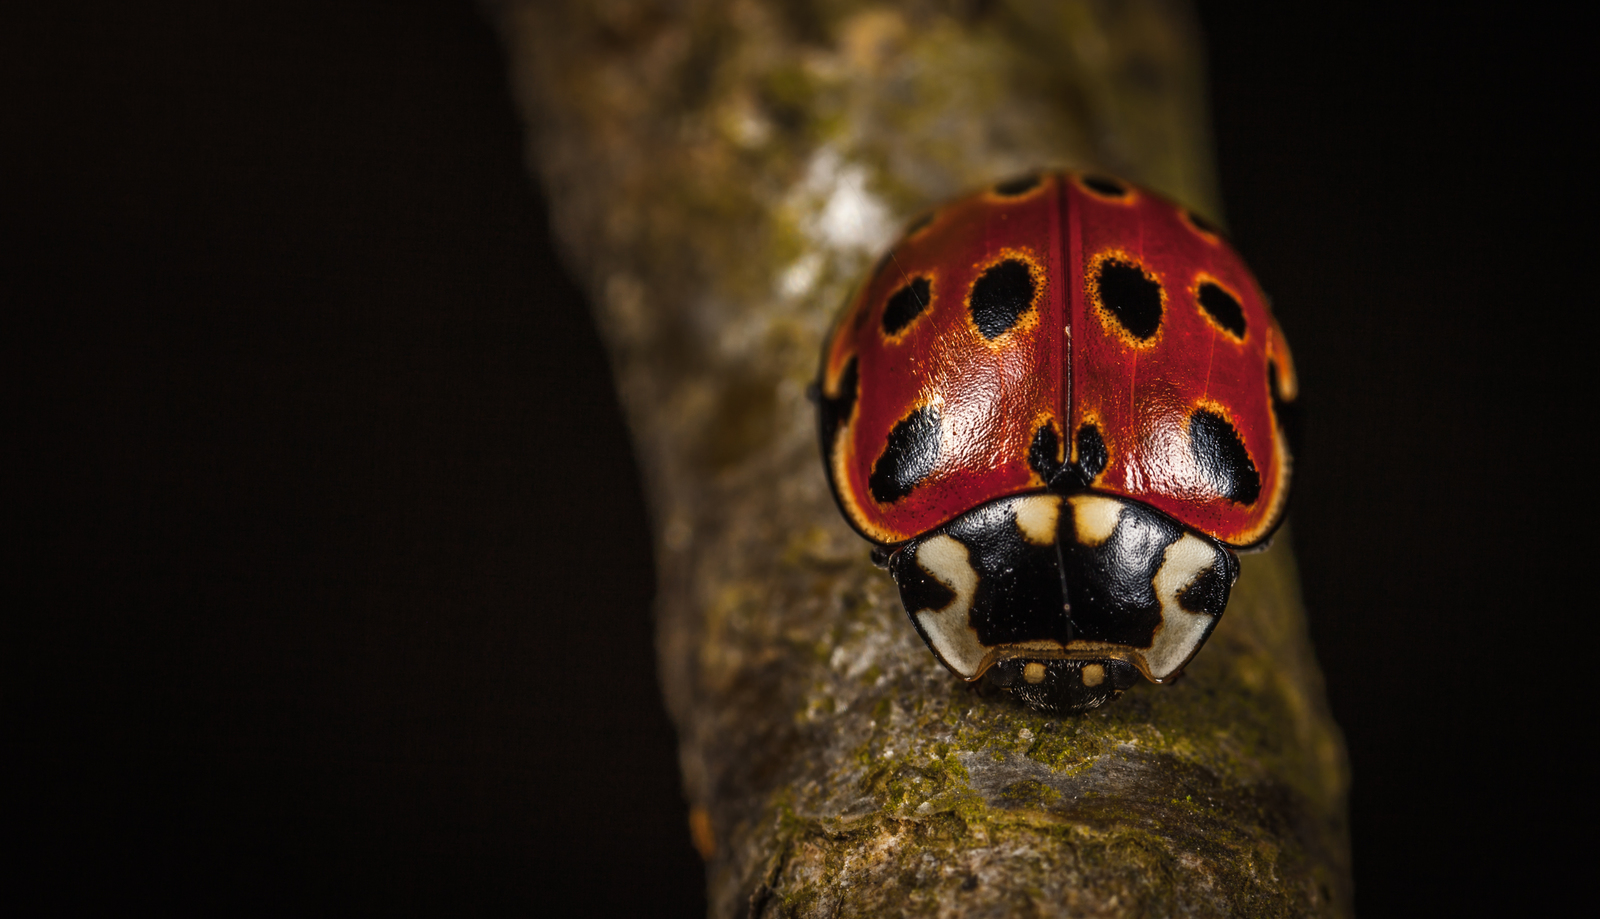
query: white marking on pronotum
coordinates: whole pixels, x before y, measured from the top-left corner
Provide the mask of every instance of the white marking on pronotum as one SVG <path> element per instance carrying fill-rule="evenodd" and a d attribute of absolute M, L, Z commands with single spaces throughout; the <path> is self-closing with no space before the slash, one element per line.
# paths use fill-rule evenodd
<path fill-rule="evenodd" d="M 1123 507 L 1122 503 L 1114 499 L 1090 495 L 1081 495 L 1070 498 L 1073 508 L 1076 533 L 1078 542 L 1086 546 L 1097 546 L 1106 542 L 1112 535 L 1120 518 Z"/>
<path fill-rule="evenodd" d="M 1056 496 L 1046 496 L 1042 495 L 1025 498 L 1016 502 L 1015 507 L 1017 526 L 1026 541 L 1035 545 L 1044 546 L 1055 544 L 1056 539 L 1056 531 L 1061 499 Z"/>
<path fill-rule="evenodd" d="M 979 674 L 986 652 L 968 618 L 978 582 L 978 575 L 971 565 L 967 548 L 952 537 L 942 534 L 925 541 L 917 550 L 916 563 L 925 571 L 956 594 L 954 599 L 942 609 L 918 611 L 914 613 L 935 652 L 945 664 L 965 679 L 975 679 Z"/>
<path fill-rule="evenodd" d="M 1162 563 L 1153 581 L 1153 587 L 1162 610 L 1162 622 L 1156 633 L 1151 647 L 1144 655 L 1150 676 L 1159 681 L 1171 675 L 1193 655 L 1216 622 L 1216 618 L 1208 614 L 1191 612 L 1182 608 L 1178 601 L 1178 595 L 1207 571 L 1218 565 L 1216 549 L 1206 541 L 1190 534 L 1186 534 L 1167 548 Z"/>
<path fill-rule="evenodd" d="M 836 255 L 869 255 L 882 250 L 891 239 L 895 228 L 888 207 L 881 199 L 867 191 L 868 168 L 863 164 L 849 161 L 837 146 L 829 144 L 819 148 L 808 160 L 803 178 L 788 194 L 786 203 L 800 213 L 800 228 L 810 241 Z"/>
<path fill-rule="evenodd" d="M 1030 684 L 1036 684 L 1042 682 L 1046 675 L 1046 669 L 1043 663 L 1037 661 L 1027 662 L 1024 668 L 1023 675 L 1024 680 Z"/>
<path fill-rule="evenodd" d="M 1091 663 L 1082 667 L 1081 672 L 1081 678 L 1084 685 L 1088 687 L 1094 687 L 1099 685 L 1104 682 L 1105 676 L 1105 671 L 1103 665 Z"/>

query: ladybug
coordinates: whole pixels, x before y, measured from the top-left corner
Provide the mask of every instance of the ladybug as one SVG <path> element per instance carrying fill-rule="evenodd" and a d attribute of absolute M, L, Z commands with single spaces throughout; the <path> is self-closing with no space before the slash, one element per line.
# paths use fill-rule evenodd
<path fill-rule="evenodd" d="M 823 458 L 834 496 L 849 523 L 876 546 L 872 557 L 892 574 L 913 626 L 940 661 L 963 680 L 990 679 L 1038 709 L 1077 713 L 1112 700 L 1142 676 L 1159 685 L 1177 677 L 1217 624 L 1239 572 L 1236 552 L 1262 547 L 1283 518 L 1292 460 L 1285 432 L 1297 384 L 1287 345 L 1252 274 L 1219 231 L 1194 213 L 1133 184 L 1086 173 L 1041 173 L 1007 181 L 940 207 L 913 222 L 849 303 L 826 342 L 816 393 Z"/>

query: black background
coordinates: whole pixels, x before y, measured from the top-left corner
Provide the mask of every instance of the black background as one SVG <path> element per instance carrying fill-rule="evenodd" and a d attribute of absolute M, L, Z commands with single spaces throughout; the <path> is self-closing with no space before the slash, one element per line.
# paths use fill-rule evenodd
<path fill-rule="evenodd" d="M 492 33 L 469 3 L 161 2 L 9 9 L 4 30 L 4 275 L 8 389 L 6 729 L 12 901 L 44 914 L 90 904 L 238 913 L 314 906 L 534 913 L 565 903 L 593 913 L 699 915 L 701 867 L 688 842 L 671 732 L 656 693 L 647 613 L 653 575 L 636 471 L 586 306 L 553 254 Z M 1568 720 L 1591 600 L 1572 538 L 1593 510 L 1577 432 L 1594 420 L 1582 327 L 1595 299 L 1575 282 L 1591 235 L 1571 124 L 1593 117 L 1566 23 L 1446 6 L 1285 12 L 1280 5 L 1204 2 L 1221 176 L 1233 234 L 1273 297 L 1300 364 L 1307 419 L 1293 530 L 1332 705 L 1350 743 L 1357 907 L 1366 916 L 1529 908 L 1554 895 L 1585 845 L 1584 771 Z"/>

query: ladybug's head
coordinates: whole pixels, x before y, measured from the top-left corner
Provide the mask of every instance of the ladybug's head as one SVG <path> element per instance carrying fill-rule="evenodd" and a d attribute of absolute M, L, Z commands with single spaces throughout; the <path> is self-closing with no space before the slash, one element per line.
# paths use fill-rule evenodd
<path fill-rule="evenodd" d="M 996 662 L 984 675 L 990 683 L 1008 690 L 1034 708 L 1051 712 L 1073 713 L 1087 711 L 1114 699 L 1137 682 L 1139 674 L 1136 668 L 1126 661 L 1118 659 L 1083 660 L 1015 658 Z"/>

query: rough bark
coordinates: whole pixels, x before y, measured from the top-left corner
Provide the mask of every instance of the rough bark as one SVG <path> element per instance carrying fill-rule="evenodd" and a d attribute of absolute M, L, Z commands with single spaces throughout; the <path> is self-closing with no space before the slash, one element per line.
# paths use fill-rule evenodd
<path fill-rule="evenodd" d="M 1349 913 L 1345 759 L 1309 643 L 1287 534 L 1267 553 L 1247 557 L 1227 615 L 1184 679 L 1172 687 L 1139 686 L 1106 708 L 1077 717 L 1045 716 L 958 682 L 939 666 L 910 628 L 891 582 L 833 506 L 819 460 L 813 409 L 805 397 L 831 317 L 900 224 L 924 207 L 969 188 L 1039 166 L 1097 167 L 1145 184 L 1216 217 L 1197 35 L 1187 8 L 1163 0 L 905 3 L 870 7 L 823 0 L 504 1 L 494 4 L 530 128 L 531 155 L 572 268 L 591 294 L 648 483 L 659 569 L 658 640 L 664 694 L 680 733 L 682 766 L 714 915 L 1340 915 Z M 605 685 L 605 648 L 591 648 L 597 688 Z"/>

